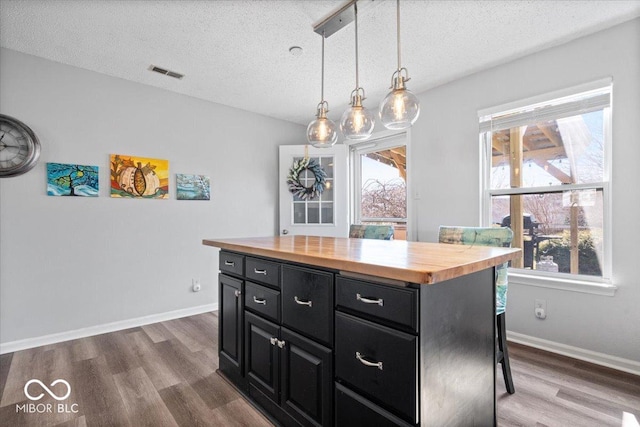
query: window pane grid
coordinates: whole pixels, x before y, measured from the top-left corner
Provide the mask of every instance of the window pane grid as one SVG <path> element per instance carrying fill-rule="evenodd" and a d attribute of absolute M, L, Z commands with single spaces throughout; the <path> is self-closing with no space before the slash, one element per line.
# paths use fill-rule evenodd
<path fill-rule="evenodd" d="M 317 156 L 309 158 L 321 165 L 326 174 L 324 191 L 312 200 L 305 200 L 294 195 L 292 204 L 293 216 L 293 224 L 303 225 L 305 224 L 322 225 L 330 225 L 334 224 L 334 194 L 333 190 L 334 186 L 334 172 L 333 170 L 334 160 L 333 156 Z M 315 177 L 313 173 L 307 169 L 299 173 L 299 180 L 302 185 L 309 187 L 315 183 Z M 302 160 L 302 157 L 295 157 L 294 161 Z"/>

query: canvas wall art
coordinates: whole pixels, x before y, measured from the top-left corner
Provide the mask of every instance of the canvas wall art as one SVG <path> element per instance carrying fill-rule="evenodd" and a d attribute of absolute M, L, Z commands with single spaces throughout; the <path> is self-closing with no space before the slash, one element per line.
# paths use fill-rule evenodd
<path fill-rule="evenodd" d="M 200 175 L 176 174 L 177 190 L 177 200 L 210 200 L 210 180 L 208 176 Z"/>
<path fill-rule="evenodd" d="M 168 199 L 169 187 L 169 164 L 168 160 L 141 157 L 115 154 L 110 155 L 111 189 L 111 197 L 130 198 L 147 198 Z"/>
<path fill-rule="evenodd" d="M 75 164 L 47 163 L 47 194 L 51 196 L 73 196 L 98 197 L 99 193 L 99 167 L 95 166 L 79 165 Z"/>

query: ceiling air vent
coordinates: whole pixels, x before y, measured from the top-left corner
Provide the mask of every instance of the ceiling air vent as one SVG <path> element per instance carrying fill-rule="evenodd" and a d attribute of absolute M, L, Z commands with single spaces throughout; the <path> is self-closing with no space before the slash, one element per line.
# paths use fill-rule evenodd
<path fill-rule="evenodd" d="M 161 68 L 154 65 L 150 65 L 149 70 L 178 79 L 182 79 L 184 76 L 184 74 L 182 74 L 172 71 Z"/>

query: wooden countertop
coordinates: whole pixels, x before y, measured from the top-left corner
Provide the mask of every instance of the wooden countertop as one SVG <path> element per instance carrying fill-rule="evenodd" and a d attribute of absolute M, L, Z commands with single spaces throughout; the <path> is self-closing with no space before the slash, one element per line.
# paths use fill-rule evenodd
<path fill-rule="evenodd" d="M 411 242 L 400 240 L 386 241 L 382 240 L 341 238 L 308 236 L 285 236 L 283 237 L 269 237 L 222 239 L 204 239 L 202 244 L 233 251 L 350 272 L 420 284 L 432 284 L 485 269 L 520 257 L 520 249 L 418 242 Z"/>

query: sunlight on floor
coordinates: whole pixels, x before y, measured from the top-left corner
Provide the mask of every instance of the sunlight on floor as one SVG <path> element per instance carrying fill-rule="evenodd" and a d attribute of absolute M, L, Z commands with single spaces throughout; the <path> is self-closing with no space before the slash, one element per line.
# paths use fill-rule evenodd
<path fill-rule="evenodd" d="M 640 424 L 636 418 L 633 414 L 627 412 L 623 412 L 622 425 L 622 427 L 640 427 Z"/>

